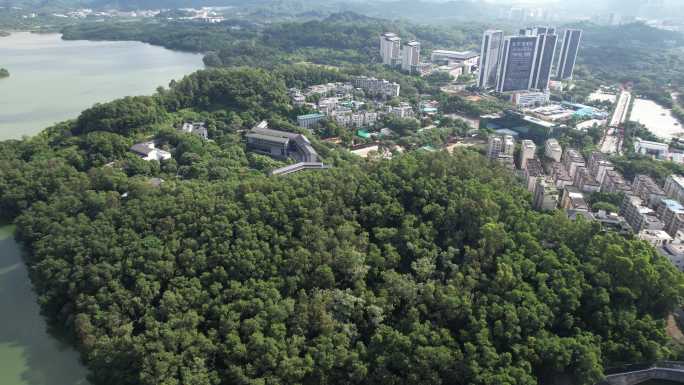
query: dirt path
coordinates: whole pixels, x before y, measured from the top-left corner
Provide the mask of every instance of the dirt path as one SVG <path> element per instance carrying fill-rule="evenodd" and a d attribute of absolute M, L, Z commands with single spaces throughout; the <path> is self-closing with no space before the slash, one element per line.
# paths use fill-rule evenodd
<path fill-rule="evenodd" d="M 677 325 L 674 317 L 671 313 L 667 319 L 667 323 L 666 330 L 668 335 L 680 344 L 684 344 L 684 335 Z"/>

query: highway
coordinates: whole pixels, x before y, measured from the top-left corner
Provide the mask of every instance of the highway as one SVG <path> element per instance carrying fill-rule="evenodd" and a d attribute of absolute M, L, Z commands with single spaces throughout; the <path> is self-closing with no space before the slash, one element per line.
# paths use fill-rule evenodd
<path fill-rule="evenodd" d="M 625 90 L 621 91 L 616 104 L 615 110 L 606 129 L 601 145 L 601 151 L 605 153 L 612 154 L 618 152 L 619 154 L 622 141 L 622 131 L 620 127 L 626 120 L 632 96 L 630 92 Z"/>

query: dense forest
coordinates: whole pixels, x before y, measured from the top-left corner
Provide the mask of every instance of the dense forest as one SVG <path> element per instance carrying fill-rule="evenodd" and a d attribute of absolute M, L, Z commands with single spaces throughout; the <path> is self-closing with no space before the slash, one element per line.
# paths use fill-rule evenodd
<path fill-rule="evenodd" d="M 684 289 L 681 273 L 646 243 L 603 231 L 596 222 L 570 222 L 562 213 L 542 214 L 530 209 L 530 196 L 512 174 L 467 149 L 455 153 L 414 151 L 390 160 L 363 161 L 311 135 L 315 148 L 333 169 L 280 177 L 266 177 L 271 160 L 247 152 L 240 132 L 263 118 L 273 127 L 293 131 L 287 86 L 312 84 L 337 72 L 310 66 L 296 66 L 284 72 L 242 68 L 199 71 L 148 97 L 132 97 L 94 106 L 72 121 L 61 123 L 30 139 L 0 142 L 0 214 L 17 224 L 17 235 L 27 250 L 26 261 L 45 316 L 74 340 L 97 385 L 182 384 L 549 384 L 558 378 L 589 385 L 602 379 L 604 367 L 671 357 L 679 354 L 666 335 L 664 318 L 681 303 Z M 174 155 L 172 160 L 146 162 L 126 152 L 132 143 L 152 136 Z M 211 142 L 172 128 L 186 119 L 207 121 Z"/>

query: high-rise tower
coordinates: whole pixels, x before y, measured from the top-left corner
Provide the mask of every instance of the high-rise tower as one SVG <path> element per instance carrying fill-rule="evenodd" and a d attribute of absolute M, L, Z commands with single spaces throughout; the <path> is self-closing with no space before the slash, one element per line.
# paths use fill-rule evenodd
<path fill-rule="evenodd" d="M 480 61 L 480 71 L 478 81 L 478 87 L 482 89 L 491 88 L 496 86 L 497 78 L 497 71 L 499 66 L 501 55 L 502 46 L 504 39 L 503 31 L 497 30 L 488 30 L 484 32 L 482 43 Z"/>
<path fill-rule="evenodd" d="M 565 31 L 557 69 L 557 76 L 559 80 L 567 80 L 572 79 L 576 60 L 580 45 L 582 34 L 582 30 L 572 29 L 567 29 Z"/>

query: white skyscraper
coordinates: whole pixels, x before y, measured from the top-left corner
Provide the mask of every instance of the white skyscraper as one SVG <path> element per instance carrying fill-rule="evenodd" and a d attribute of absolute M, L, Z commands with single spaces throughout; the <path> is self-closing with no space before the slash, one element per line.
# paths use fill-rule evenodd
<path fill-rule="evenodd" d="M 497 71 L 501 57 L 502 46 L 504 38 L 503 32 L 498 30 L 488 30 L 484 32 L 481 50 L 480 61 L 480 71 L 478 81 L 478 87 L 483 89 L 495 87 L 497 80 Z"/>
<path fill-rule="evenodd" d="M 401 40 L 396 34 L 392 33 L 384 33 L 380 38 L 380 52 L 384 65 L 394 65 L 398 64 L 400 60 L 401 46 Z"/>
<path fill-rule="evenodd" d="M 405 44 L 402 51 L 402 69 L 406 71 L 412 72 L 415 68 L 420 62 L 420 43 L 416 41 L 410 41 Z"/>

